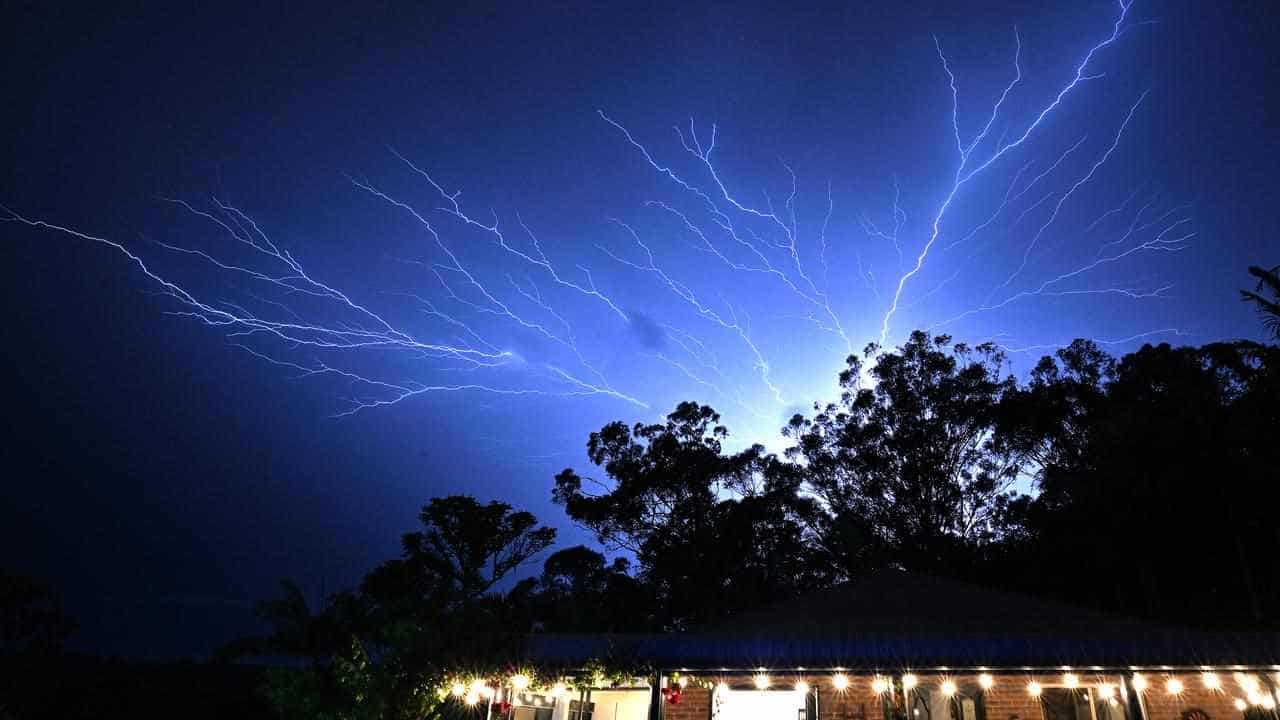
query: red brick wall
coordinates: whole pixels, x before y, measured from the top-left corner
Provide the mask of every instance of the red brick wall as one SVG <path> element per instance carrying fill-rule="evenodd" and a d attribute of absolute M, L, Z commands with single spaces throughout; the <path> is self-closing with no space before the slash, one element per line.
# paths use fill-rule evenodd
<path fill-rule="evenodd" d="M 1215 691 L 1206 689 L 1199 673 L 1149 673 L 1143 674 L 1150 685 L 1143 694 L 1146 720 L 1182 720 L 1182 713 L 1195 707 L 1206 712 L 1211 720 L 1241 720 L 1243 714 L 1234 707 L 1234 698 L 1245 696 L 1230 673 L 1218 673 L 1223 690 Z M 846 674 L 850 685 L 843 691 L 834 690 L 831 673 L 770 673 L 771 688 L 780 689 L 792 687 L 801 678 L 818 691 L 818 716 L 813 720 L 882 720 L 881 701 L 871 688 L 874 675 Z M 986 720 L 1043 720 L 1040 701 L 1028 692 L 1028 682 L 1035 681 L 1046 687 L 1063 686 L 1062 674 L 994 674 L 995 685 L 983 693 Z M 749 674 L 721 675 L 695 675 L 683 692 L 680 705 L 664 704 L 664 720 L 710 720 L 712 689 L 706 686 L 724 681 L 736 689 L 752 688 L 754 677 Z M 1080 686 L 1110 685 L 1118 689 L 1120 676 L 1077 671 Z M 977 687 L 977 675 L 947 676 L 963 688 Z M 921 674 L 919 680 L 922 688 L 936 687 L 944 678 L 930 674 Z M 1176 695 L 1168 693 L 1166 683 L 1172 677 L 1183 683 L 1183 693 Z M 1118 712 L 1113 718 L 1125 717 Z"/>
<path fill-rule="evenodd" d="M 1143 697 L 1147 720 L 1180 720 L 1184 711 L 1194 708 L 1200 709 L 1208 714 L 1211 720 L 1240 720 L 1242 713 L 1234 707 L 1234 699 L 1244 697 L 1244 693 L 1230 673 L 1218 673 L 1223 690 L 1215 691 L 1206 689 L 1199 673 L 1185 674 L 1165 674 L 1145 673 L 1149 686 Z M 1166 683 L 1171 677 L 1183 682 L 1184 690 L 1180 695 L 1171 695 L 1166 688 Z"/>

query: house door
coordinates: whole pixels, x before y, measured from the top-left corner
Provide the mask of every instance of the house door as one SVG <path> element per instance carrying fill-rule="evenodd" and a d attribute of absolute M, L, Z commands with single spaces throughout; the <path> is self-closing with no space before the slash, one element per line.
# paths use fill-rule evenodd
<path fill-rule="evenodd" d="M 805 694 L 788 691 L 733 690 L 718 690 L 718 710 L 714 720 L 805 720 Z"/>

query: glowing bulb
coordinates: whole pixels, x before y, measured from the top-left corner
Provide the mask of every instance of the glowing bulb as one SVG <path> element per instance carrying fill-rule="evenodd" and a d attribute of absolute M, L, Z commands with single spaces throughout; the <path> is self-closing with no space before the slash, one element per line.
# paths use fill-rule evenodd
<path fill-rule="evenodd" d="M 510 684 L 513 689 L 518 692 L 523 691 L 529 686 L 530 681 L 528 676 L 523 674 L 516 674 L 510 677 Z"/>
<path fill-rule="evenodd" d="M 917 676 L 911 673 L 907 673 L 902 676 L 902 685 L 904 689 L 909 691 L 918 685 L 918 680 Z"/>
<path fill-rule="evenodd" d="M 1073 689 L 1079 686 L 1079 680 L 1078 676 L 1072 673 L 1064 673 L 1062 680 L 1065 687 Z"/>
<path fill-rule="evenodd" d="M 940 686 L 940 689 L 943 694 L 948 697 L 954 696 L 958 689 L 955 682 L 949 679 L 942 682 Z"/>
<path fill-rule="evenodd" d="M 849 686 L 849 680 L 847 676 L 841 673 L 838 673 L 832 676 L 832 685 L 835 690 L 840 691 L 845 691 Z"/>
<path fill-rule="evenodd" d="M 478 695 L 482 689 L 486 687 L 486 682 L 482 679 L 473 679 L 469 686 L 470 691 Z"/>
<path fill-rule="evenodd" d="M 1114 697 L 1116 691 L 1114 686 L 1108 683 L 1103 683 L 1098 685 L 1097 690 L 1098 696 L 1103 699 L 1110 699 Z"/>
<path fill-rule="evenodd" d="M 1241 687 L 1247 690 L 1257 691 L 1259 685 L 1259 681 L 1256 677 L 1238 672 L 1234 674 L 1234 678 Z"/>
<path fill-rule="evenodd" d="M 492 687 L 485 686 L 480 689 L 478 693 L 481 697 L 486 698 L 491 698 L 495 696 L 495 691 Z"/>
<path fill-rule="evenodd" d="M 985 673 L 979 674 L 978 680 L 980 687 L 984 690 L 990 690 L 994 685 L 994 679 L 992 675 Z"/>
<path fill-rule="evenodd" d="M 1148 682 L 1145 677 L 1139 674 L 1135 674 L 1132 679 L 1132 685 L 1136 692 L 1144 692 L 1148 687 Z"/>
<path fill-rule="evenodd" d="M 563 682 L 557 682 L 552 686 L 550 693 L 553 697 L 558 698 L 562 696 L 566 693 L 567 689 Z"/>
<path fill-rule="evenodd" d="M 452 684 L 450 691 L 453 695 L 457 697 L 462 697 L 466 692 L 466 688 L 462 682 L 456 682 Z"/>
<path fill-rule="evenodd" d="M 1042 688 L 1041 684 L 1035 681 L 1030 681 L 1027 685 L 1027 690 L 1030 696 L 1035 697 L 1039 697 L 1042 692 Z"/>
<path fill-rule="evenodd" d="M 479 701 L 479 694 L 474 692 L 470 692 L 466 694 L 464 699 L 466 704 L 470 706 L 476 705 Z"/>
<path fill-rule="evenodd" d="M 688 683 L 688 679 L 686 676 L 682 676 L 677 680 L 677 684 L 682 688 L 686 687 Z"/>
<path fill-rule="evenodd" d="M 803 680 L 800 680 L 795 683 L 795 692 L 802 694 L 807 694 L 810 688 L 807 682 Z"/>
<path fill-rule="evenodd" d="M 758 673 L 753 677 L 755 687 L 760 690 L 764 690 L 768 688 L 770 684 L 770 679 L 768 675 L 764 673 Z"/>
<path fill-rule="evenodd" d="M 1257 690 L 1250 690 L 1245 694 L 1249 702 L 1254 705 L 1260 705 L 1262 702 L 1262 696 Z"/>
<path fill-rule="evenodd" d="M 1169 694 L 1177 695 L 1182 693 L 1184 689 L 1184 685 L 1178 678 L 1170 678 L 1166 683 L 1166 689 Z"/>
<path fill-rule="evenodd" d="M 729 685 L 725 682 L 722 681 L 717 684 L 716 688 L 718 692 L 723 693 L 730 691 Z"/>
<path fill-rule="evenodd" d="M 1272 697 L 1268 696 L 1264 696 L 1260 704 L 1264 709 L 1268 710 L 1272 710 L 1276 708 L 1276 701 Z"/>
<path fill-rule="evenodd" d="M 532 700 L 532 704 L 535 706 L 540 706 L 542 703 L 541 698 L 534 696 Z"/>
<path fill-rule="evenodd" d="M 879 694 L 883 694 L 889 690 L 889 683 L 887 679 L 878 676 L 873 679 L 871 686 L 874 693 Z M 846 678 L 843 683 L 847 686 L 848 682 Z"/>
<path fill-rule="evenodd" d="M 1248 709 L 1248 703 L 1244 700 L 1240 698 L 1235 698 L 1233 702 L 1236 709 L 1242 712 Z"/>
<path fill-rule="evenodd" d="M 1201 675 L 1202 682 L 1205 688 L 1210 690 L 1217 691 L 1221 690 L 1221 681 L 1217 674 L 1210 672 L 1206 672 Z"/>

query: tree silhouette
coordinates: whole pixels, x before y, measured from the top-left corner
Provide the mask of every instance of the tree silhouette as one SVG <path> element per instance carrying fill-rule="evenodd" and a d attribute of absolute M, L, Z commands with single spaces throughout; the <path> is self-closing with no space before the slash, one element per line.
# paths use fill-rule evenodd
<path fill-rule="evenodd" d="M 839 402 L 815 406 L 813 417 L 794 416 L 785 431 L 796 443 L 787 454 L 801 464 L 805 482 L 828 510 L 827 545 L 848 576 L 888 564 L 934 573 L 955 573 L 972 564 L 987 548 L 1018 531 L 1017 512 L 1023 502 L 1012 489 L 1023 456 L 992 441 L 1000 401 L 1016 386 L 1012 378 L 1000 378 L 1004 357 L 994 346 L 951 345 L 951 338 L 917 331 L 895 352 L 879 354 L 864 378 L 864 364 L 853 355 L 839 378 L 843 393 Z M 865 352 L 869 358 L 880 349 L 872 344 Z"/>
<path fill-rule="evenodd" d="M 815 500 L 798 495 L 799 476 L 758 445 L 737 453 L 723 454 L 722 443 L 729 435 L 712 408 L 688 402 L 680 404 L 662 424 L 628 426 L 616 421 L 591 434 L 587 447 L 591 461 L 605 470 L 609 482 L 582 478 L 570 468 L 557 475 L 553 497 L 572 519 L 595 532 L 599 541 L 612 548 L 630 550 L 639 562 L 639 577 L 654 595 L 658 626 L 670 630 L 692 627 L 750 606 L 793 595 L 829 573 L 829 563 L 822 561 L 815 531 L 819 513 Z"/>
<path fill-rule="evenodd" d="M 1117 362 L 1082 340 L 1039 364 L 1027 385 L 1006 399 L 1001 437 L 1027 450 L 1038 462 L 1029 469 L 1040 491 L 1029 510 L 1030 533 L 1007 564 L 989 569 L 990 574 L 1029 589 L 1132 614 L 1200 624 L 1230 625 L 1280 621 L 1280 577 L 1272 555 L 1280 539 L 1274 522 L 1280 455 L 1274 439 L 1280 436 L 1280 350 L 1248 342 L 1210 344 L 1202 347 L 1147 346 Z M 1104 582 L 1086 583 L 1053 568 L 1083 565 Z M 1192 558 L 1198 567 L 1193 580 L 1186 563 Z"/>
<path fill-rule="evenodd" d="M 1256 266 L 1250 266 L 1247 271 L 1259 280 L 1254 291 L 1240 290 L 1243 301 L 1254 303 L 1265 325 L 1273 334 L 1276 339 L 1280 339 L 1280 266 L 1273 267 L 1269 270 Z M 1263 293 L 1270 296 L 1266 298 Z"/>

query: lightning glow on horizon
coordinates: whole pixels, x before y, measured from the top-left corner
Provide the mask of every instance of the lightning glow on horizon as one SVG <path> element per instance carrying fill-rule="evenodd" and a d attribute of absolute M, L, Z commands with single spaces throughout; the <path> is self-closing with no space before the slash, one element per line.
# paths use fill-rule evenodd
<path fill-rule="evenodd" d="M 107 247 L 121 255 L 176 304 L 172 313 L 220 329 L 239 348 L 296 378 L 330 378 L 346 387 L 340 417 L 435 393 L 475 392 L 504 396 L 603 398 L 647 411 L 668 400 L 610 365 L 617 348 L 598 335 L 639 333 L 650 323 L 635 307 L 674 308 L 652 323 L 660 339 L 640 352 L 653 376 L 689 395 L 740 410 L 757 427 L 777 426 L 790 405 L 813 401 L 789 335 L 786 348 L 762 339 L 761 323 L 787 318 L 846 355 L 859 351 L 853 307 L 877 318 L 879 348 L 904 334 L 894 324 L 905 309 L 923 310 L 960 275 L 991 283 L 984 297 L 970 307 L 931 314 L 922 325 L 933 331 L 1045 297 L 1149 302 L 1166 297 L 1172 285 L 1156 280 L 1111 283 L 1097 276 L 1145 255 L 1181 252 L 1194 236 L 1185 206 L 1167 204 L 1140 187 L 1096 210 L 1097 218 L 1083 228 L 1064 227 L 1064 207 L 1080 202 L 1125 141 L 1147 95 L 1141 92 L 1107 128 L 1102 151 L 1086 150 L 1089 131 L 1065 131 L 1073 142 L 1045 157 L 1027 155 L 1033 141 L 1087 84 L 1102 80 L 1098 56 L 1138 23 L 1128 21 L 1133 0 L 1119 0 L 1109 31 L 1085 50 L 1067 78 L 1028 112 L 1014 111 L 1025 83 L 1023 35 L 1013 28 L 1010 74 L 967 134 L 958 74 L 937 36 L 933 44 L 951 102 L 945 188 L 915 225 L 905 209 L 912 194 L 895 175 L 887 213 L 859 214 L 855 224 L 867 244 L 859 246 L 832 216 L 837 204 L 829 181 L 815 220 L 803 215 L 798 175 L 787 162 L 778 166 L 785 192 L 753 202 L 717 156 L 717 124 L 676 126 L 670 148 L 650 141 L 601 109 L 596 111 L 606 131 L 619 138 L 641 172 L 654 174 L 673 194 L 643 201 L 635 218 L 608 218 L 612 234 L 570 247 L 545 241 L 519 213 L 477 212 L 418 163 L 393 148 L 392 154 L 424 189 L 425 201 L 390 192 L 364 178 L 348 178 L 358 193 L 399 216 L 425 239 L 426 259 L 403 260 L 420 273 L 421 287 L 383 293 L 412 309 L 415 322 L 404 319 L 402 306 L 379 310 L 314 274 L 243 211 L 213 198 L 208 206 L 169 200 L 220 233 L 222 243 L 214 249 L 165 242 L 161 250 L 205 264 L 245 297 L 234 302 L 182 280 L 121 242 L 8 210 L 9 220 Z M 983 263 L 1000 237 L 1016 241 L 1013 271 L 988 278 Z M 1046 342 L 1016 346 L 999 327 L 986 335 L 1011 354 L 1060 348 Z M 1185 330 L 1168 326 L 1098 343 L 1116 346 L 1158 336 L 1184 336 Z M 888 254 L 896 260 L 885 291 L 865 254 Z M 960 227 L 956 207 L 972 200 L 972 223 Z M 985 194 L 998 200 L 993 207 L 974 198 L 974 189 L 988 179 Z M 709 288 L 704 276 L 714 271 L 733 281 Z M 942 265 L 927 288 L 919 285 L 932 265 Z M 1052 252 L 1064 244 L 1081 253 L 1065 258 Z"/>

